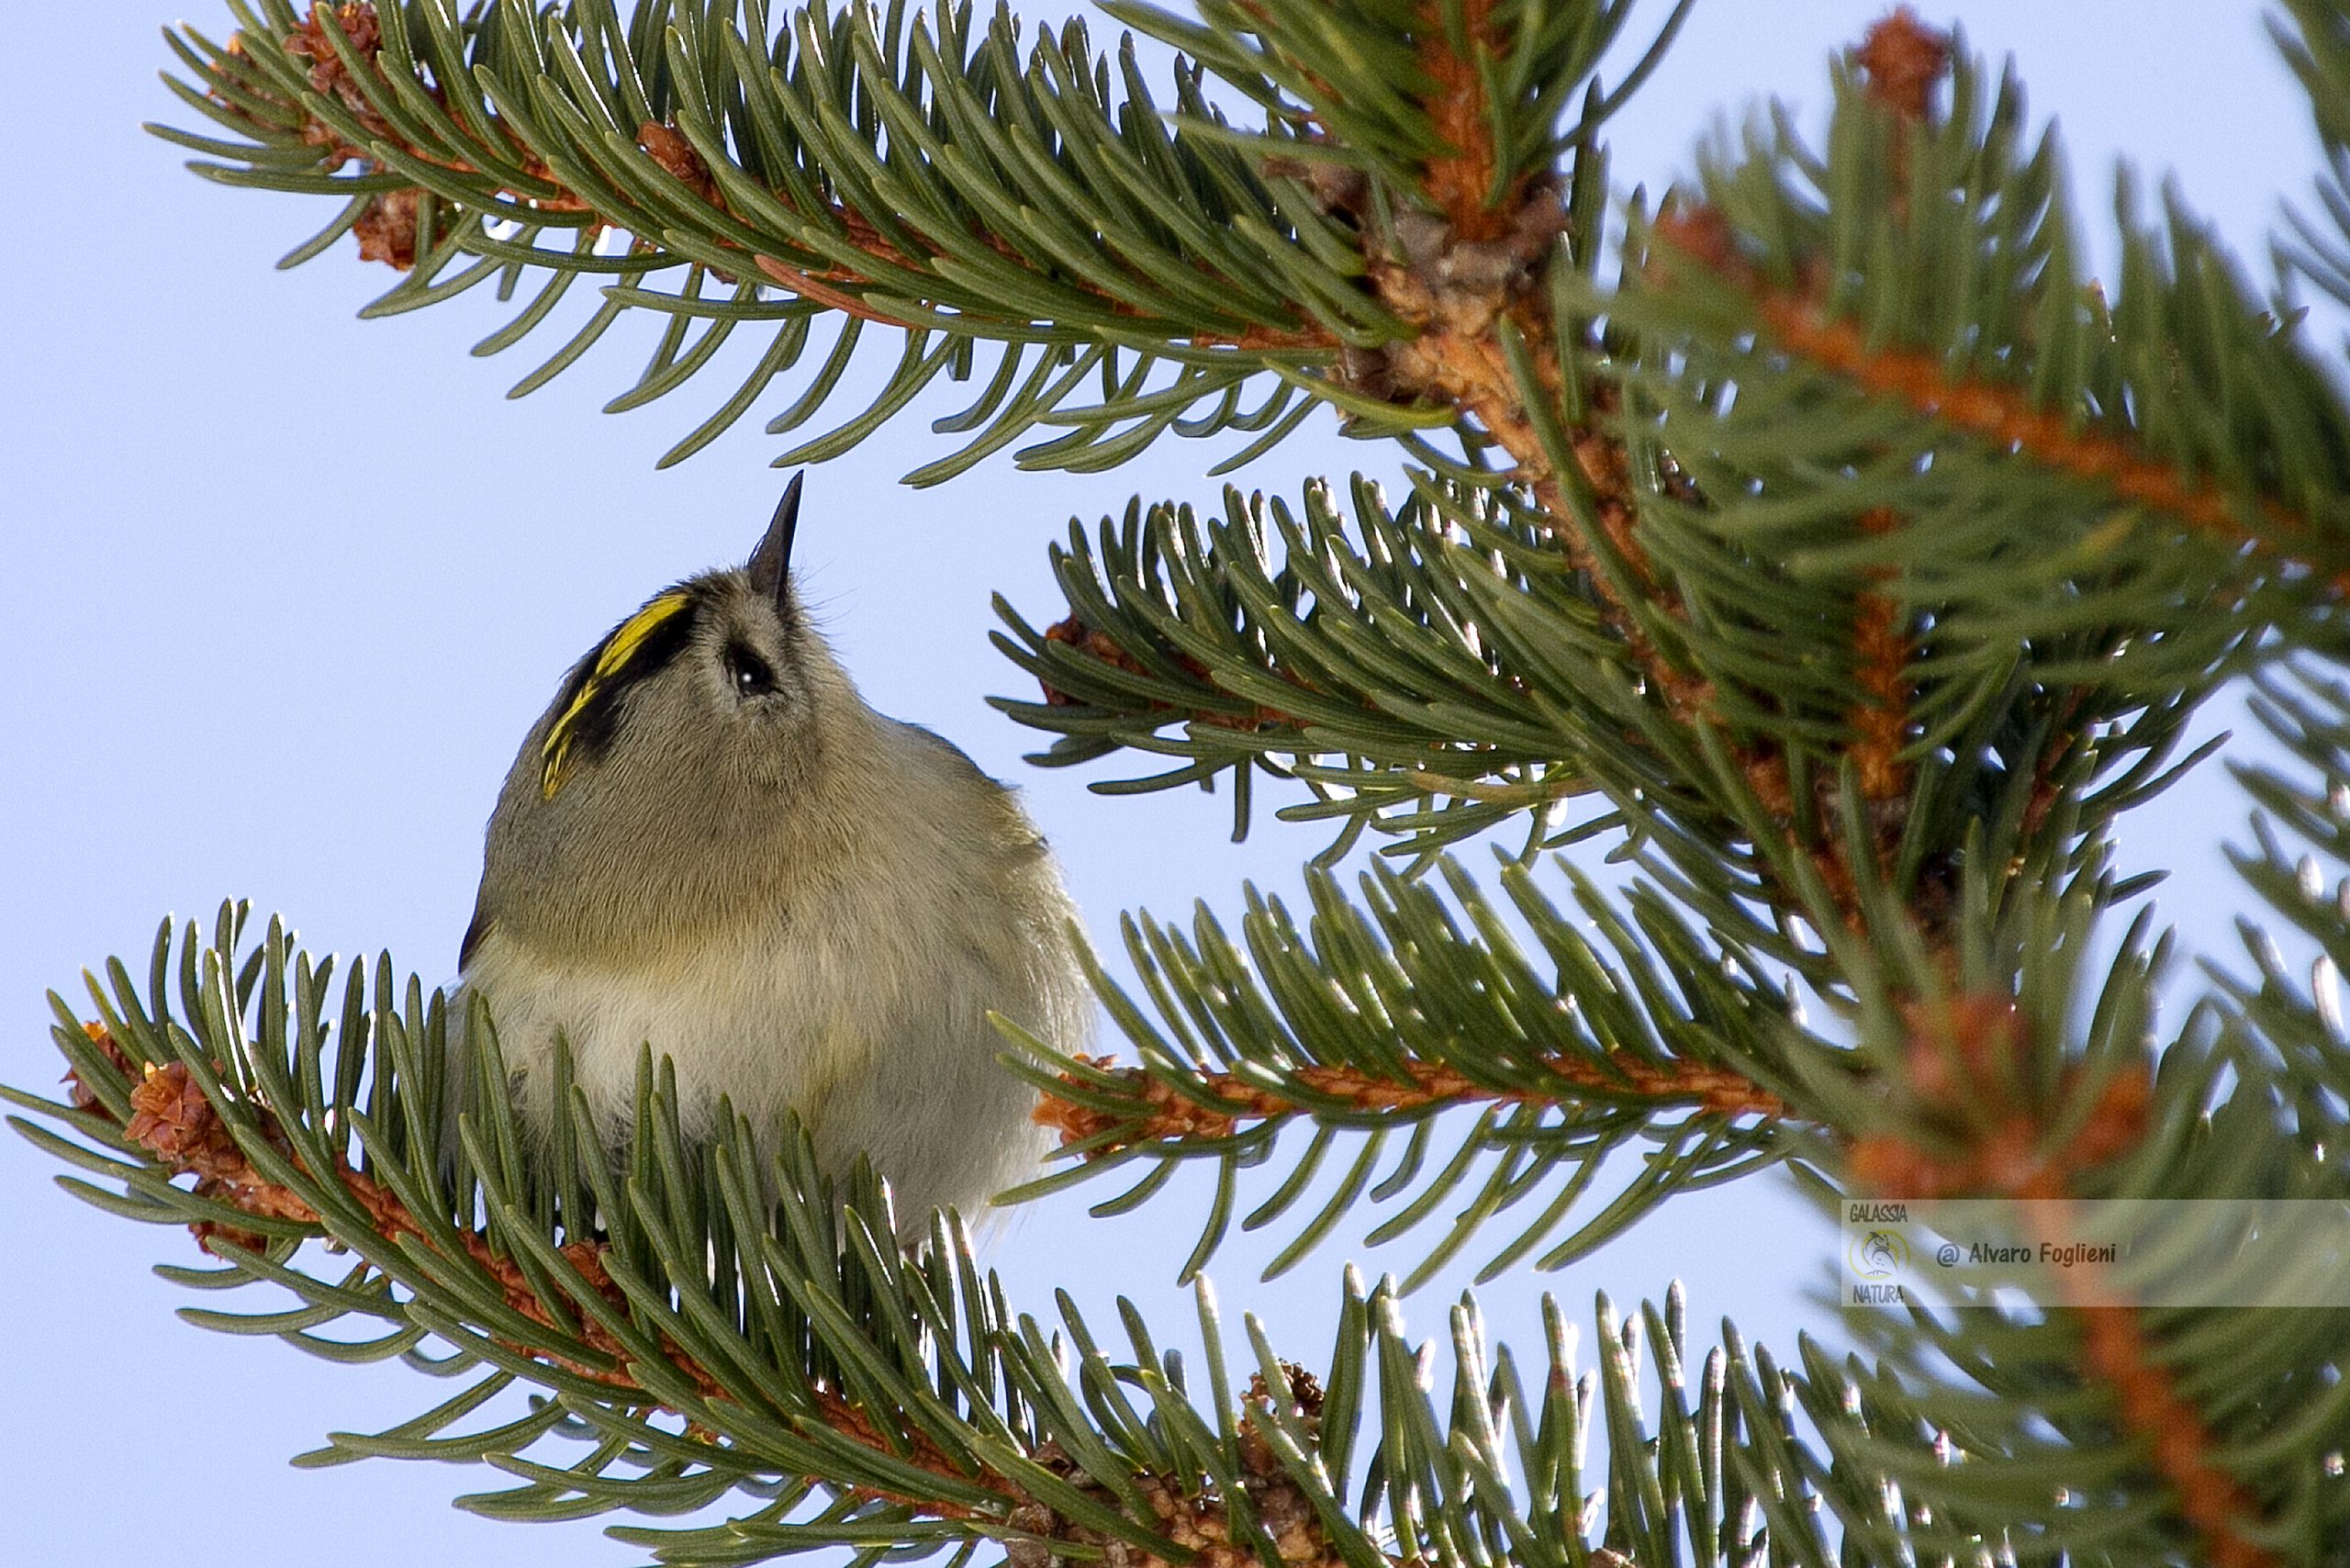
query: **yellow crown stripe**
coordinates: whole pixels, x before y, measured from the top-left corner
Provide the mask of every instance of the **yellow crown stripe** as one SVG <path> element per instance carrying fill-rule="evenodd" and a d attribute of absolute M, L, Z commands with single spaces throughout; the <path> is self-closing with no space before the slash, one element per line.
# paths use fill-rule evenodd
<path fill-rule="evenodd" d="M 671 590 L 655 597 L 613 632 L 599 650 L 591 672 L 573 700 L 549 731 L 543 746 L 542 797 L 552 800 L 561 787 L 566 773 L 570 750 L 579 718 L 612 678 L 625 669 L 647 639 L 661 626 L 690 607 L 693 596 L 683 590 Z"/>
<path fill-rule="evenodd" d="M 643 642 L 664 623 L 691 605 L 692 595 L 681 589 L 671 589 L 653 599 L 612 633 L 598 655 L 594 674 L 598 678 L 609 678 L 625 666 Z"/>

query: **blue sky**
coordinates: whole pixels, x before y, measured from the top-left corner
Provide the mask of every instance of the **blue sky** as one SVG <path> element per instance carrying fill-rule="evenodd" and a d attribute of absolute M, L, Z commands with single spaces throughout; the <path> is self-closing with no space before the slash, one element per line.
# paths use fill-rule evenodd
<path fill-rule="evenodd" d="M 465 351 L 504 318 L 478 298 L 384 322 L 353 318 L 390 275 L 337 252 L 289 274 L 270 263 L 325 216 L 312 202 L 211 187 L 138 124 L 190 118 L 155 82 L 166 11 L 106 0 L 18 8 L 16 134 L 0 150 L 20 239 L 0 257 L 9 299 L 0 516 L 0 730 L 13 756 L 0 834 L 0 1079 L 38 1090 L 57 1078 L 43 994 L 111 955 L 141 955 L 164 912 L 207 916 L 224 894 L 286 913 L 314 949 L 394 957 L 431 981 L 452 974 L 478 873 L 481 826 L 518 739 L 571 659 L 657 585 L 748 551 L 780 484 L 756 418 L 677 470 L 652 463 L 722 392 L 713 381 L 621 418 L 597 409 L 632 380 L 649 336 L 621 332 L 545 390 L 517 402 L 503 394 L 554 342 L 487 361 Z M 128 1226 L 59 1193 L 44 1156 L 0 1138 L 0 1371 L 15 1436 L 0 1482 L 11 1559 L 65 1563 L 120 1562 L 189 1532 L 229 1533 L 242 1564 L 621 1563 L 643 1560 L 584 1525 L 494 1525 L 445 1506 L 489 1474 L 378 1463 L 307 1473 L 284 1463 L 329 1431 L 388 1426 L 446 1394 L 397 1367 L 352 1371 L 173 1322 L 188 1297 L 147 1267 L 199 1260 L 184 1234 Z M 934 726 L 1027 794 L 1097 935 L 1113 939 L 1120 910 L 1237 912 L 1243 879 L 1286 891 L 1321 837 L 1270 820 L 1233 846 L 1225 802 L 1188 793 L 1112 801 L 1020 760 L 1038 741 L 984 707 L 983 696 L 1030 689 L 986 644 L 994 589 L 1042 623 L 1059 614 L 1044 553 L 1071 518 L 1121 510 L 1130 494 L 1214 500 L 1203 470 L 1230 448 L 1172 442 L 1103 476 L 1021 475 L 1002 456 L 944 489 L 907 492 L 894 476 L 949 449 L 926 427 L 941 398 L 811 476 L 797 558 L 830 636 L 876 707 Z M 2036 113 L 2059 115 L 2092 225 L 2118 154 L 2165 174 L 2249 258 L 2316 167 L 2314 140 L 2251 4 L 1984 3 L 1962 14 L 1976 49 L 2019 56 Z M 1495 1333 L 1530 1351 L 1541 1290 L 1586 1320 L 1595 1290 L 1632 1302 L 1686 1279 L 1699 1326 L 1731 1312 L 1749 1336 L 1788 1350 L 1799 1327 L 1834 1330 L 1803 1298 L 1822 1260 L 1815 1223 L 1774 1181 L 1684 1199 L 1617 1246 L 1555 1277 L 1506 1279 L 1480 1294 Z M 1856 38 L 1878 6 L 1702 0 L 1673 57 L 1614 128 L 1619 179 L 1665 184 L 1717 116 L 1774 93 L 1816 121 L 1830 49 Z M 1180 1184 L 1135 1215 L 1092 1221 L 1083 1206 L 1114 1188 L 1059 1195 L 1016 1220 L 992 1257 L 1013 1300 L 1042 1314 L 1063 1285 L 1097 1318 L 1124 1293 L 1178 1339 L 1191 1305 L 1171 1284 L 1199 1189 Z M 2123 838 L 2129 864 L 2175 868 L 2160 905 L 2198 949 L 2224 952 L 2238 892 L 2217 853 L 2244 808 L 2216 768 L 2152 807 Z M 1256 1311 L 1288 1354 L 1320 1360 L 1341 1261 L 1404 1268 L 1413 1240 L 1381 1253 L 1341 1235 L 1274 1285 L 1254 1282 L 1280 1239 L 1243 1238 L 1214 1268 L 1226 1312 Z M 1340 442 L 1319 421 L 1237 479 L 1293 498 L 1306 475 L 1395 472 L 1386 449 Z M 1464 1271 L 1414 1297 L 1412 1321 L 1437 1336 Z M 226 9 L 208 0 L 188 20 L 222 34 Z"/>

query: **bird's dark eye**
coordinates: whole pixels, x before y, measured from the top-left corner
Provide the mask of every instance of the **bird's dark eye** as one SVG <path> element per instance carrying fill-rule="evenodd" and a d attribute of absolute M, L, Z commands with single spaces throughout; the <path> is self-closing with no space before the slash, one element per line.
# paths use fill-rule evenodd
<path fill-rule="evenodd" d="M 771 693 L 777 689 L 774 675 L 769 666 L 755 653 L 740 643 L 730 643 L 725 652 L 725 664 L 737 696 L 749 697 Z"/>

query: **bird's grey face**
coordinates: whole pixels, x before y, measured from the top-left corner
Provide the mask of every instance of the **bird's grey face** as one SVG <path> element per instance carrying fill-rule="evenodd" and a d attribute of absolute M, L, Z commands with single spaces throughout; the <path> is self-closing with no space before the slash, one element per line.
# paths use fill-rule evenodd
<path fill-rule="evenodd" d="M 694 789 L 781 787 L 805 764 L 811 726 L 806 634 L 790 579 L 789 556 L 801 485 L 796 476 L 758 546 L 744 568 L 704 575 L 664 591 L 615 628 L 572 672 L 552 707 L 538 746 L 537 791 L 543 803 L 603 795 L 625 775 L 632 800 L 684 810 Z"/>

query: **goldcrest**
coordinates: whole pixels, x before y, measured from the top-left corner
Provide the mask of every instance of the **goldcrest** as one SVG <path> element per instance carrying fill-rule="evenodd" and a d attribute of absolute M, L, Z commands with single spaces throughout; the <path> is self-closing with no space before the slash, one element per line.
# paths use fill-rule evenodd
<path fill-rule="evenodd" d="M 796 476 L 746 566 L 692 577 L 657 593 L 576 663 L 521 745 L 490 820 L 477 903 L 461 951 L 460 1020 L 486 1002 L 521 1124 L 543 1137 L 557 1114 L 552 1065 L 559 1035 L 608 1149 L 630 1141 L 641 1048 L 669 1058 L 687 1136 L 712 1133 L 722 1096 L 770 1140 L 787 1107 L 799 1113 L 826 1169 L 843 1173 L 861 1150 L 892 1184 L 901 1230 L 918 1235 L 937 1204 L 971 1208 L 1033 1171 L 1045 1136 L 1029 1117 L 1035 1092 L 996 1060 L 1006 1044 L 987 1015 L 996 1011 L 1065 1053 L 1084 1046 L 1094 1009 L 1073 948 L 1074 909 L 1043 840 L 1009 791 L 939 735 L 868 708 L 801 608 L 789 560 L 802 484 Z"/>

